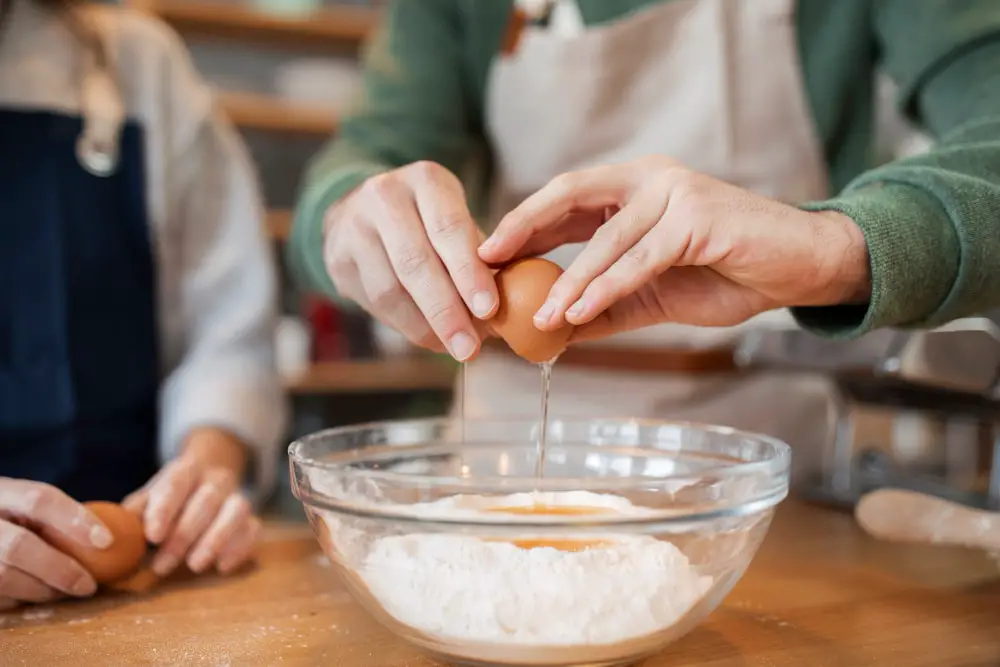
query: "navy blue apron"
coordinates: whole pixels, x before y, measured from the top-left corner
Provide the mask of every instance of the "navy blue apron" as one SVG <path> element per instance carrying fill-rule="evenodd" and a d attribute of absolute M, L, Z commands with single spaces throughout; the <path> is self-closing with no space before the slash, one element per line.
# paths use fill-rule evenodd
<path fill-rule="evenodd" d="M 0 475 L 52 483 L 79 500 L 119 500 L 146 482 L 157 469 L 157 400 L 159 381 L 155 272 L 145 201 L 142 131 L 136 124 L 126 122 L 121 131 L 117 167 L 107 175 L 95 175 L 82 166 L 75 147 L 83 129 L 82 118 L 41 111 L 0 110 Z"/>

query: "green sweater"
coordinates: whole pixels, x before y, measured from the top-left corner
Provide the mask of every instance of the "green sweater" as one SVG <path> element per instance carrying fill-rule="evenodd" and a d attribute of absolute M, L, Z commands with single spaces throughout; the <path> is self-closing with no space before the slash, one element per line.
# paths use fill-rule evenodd
<path fill-rule="evenodd" d="M 827 336 L 848 337 L 882 326 L 931 326 L 1000 305 L 1000 0 L 800 0 L 796 17 L 799 48 L 807 95 L 826 157 L 835 199 L 807 204 L 807 208 L 838 210 L 852 217 L 863 230 L 870 250 L 873 292 L 868 306 L 796 309 L 801 324 Z M 497 56 L 512 0 L 398 0 L 392 3 L 365 56 L 365 93 L 359 105 L 342 121 L 340 133 L 311 164 L 296 214 L 289 251 L 292 268 L 307 287 L 336 296 L 323 264 L 321 231 L 326 208 L 371 175 L 419 160 L 433 160 L 462 175 L 477 156 L 490 159 L 483 124 L 485 89 L 490 62 Z M 934 151 L 877 167 L 874 162 L 873 81 L 878 67 L 899 83 L 901 109 L 937 139 Z M 616 20 L 656 0 L 578 0 L 587 25 Z M 466 178 L 474 211 L 490 175 L 487 168 L 476 183 Z"/>

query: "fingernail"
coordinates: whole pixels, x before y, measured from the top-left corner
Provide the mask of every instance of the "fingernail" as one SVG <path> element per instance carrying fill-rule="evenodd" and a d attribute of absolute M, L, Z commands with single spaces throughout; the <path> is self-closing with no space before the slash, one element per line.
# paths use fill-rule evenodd
<path fill-rule="evenodd" d="M 94 525 L 90 531 L 90 541 L 93 546 L 102 550 L 110 547 L 113 542 L 113 537 L 109 531 L 103 526 L 99 525 Z"/>
<path fill-rule="evenodd" d="M 480 252 L 486 252 L 490 250 L 495 246 L 495 242 L 494 237 L 490 237 L 482 243 L 477 250 Z"/>
<path fill-rule="evenodd" d="M 207 551 L 199 550 L 190 556 L 188 560 L 188 567 L 195 573 L 201 573 L 207 566 L 211 555 Z"/>
<path fill-rule="evenodd" d="M 471 301 L 473 313 L 480 318 L 484 318 L 488 316 L 494 307 L 494 299 L 491 293 L 484 291 L 479 291 L 474 294 Z"/>
<path fill-rule="evenodd" d="M 449 345 L 449 349 L 453 357 L 459 361 L 464 361 L 473 355 L 475 348 L 475 340 L 463 331 L 454 335 L 450 340 Z"/>
<path fill-rule="evenodd" d="M 179 562 L 177 558 L 173 555 L 164 553 L 156 556 L 153 562 L 152 567 L 153 571 L 159 576 L 165 576 L 171 573 L 177 566 Z"/>
<path fill-rule="evenodd" d="M 77 596 L 83 597 L 87 597 L 96 593 L 97 587 L 96 582 L 91 578 L 85 577 L 78 580 L 72 587 L 72 593 Z"/>
<path fill-rule="evenodd" d="M 538 325 L 543 325 L 549 322 L 553 315 L 555 310 L 554 305 L 547 301 L 537 312 L 533 317 L 533 321 Z"/>
<path fill-rule="evenodd" d="M 577 317 L 583 314 L 585 306 L 583 299 L 580 299 L 571 306 L 567 312 L 569 316 Z"/>

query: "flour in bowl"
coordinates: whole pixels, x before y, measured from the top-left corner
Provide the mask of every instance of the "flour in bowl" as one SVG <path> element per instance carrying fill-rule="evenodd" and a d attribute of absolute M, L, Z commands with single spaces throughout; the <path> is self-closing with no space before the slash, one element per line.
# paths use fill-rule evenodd
<path fill-rule="evenodd" d="M 375 538 L 359 572 L 371 594 L 400 622 L 433 635 L 456 640 L 541 646 L 612 644 L 667 629 L 683 618 L 711 587 L 713 578 L 699 574 L 680 550 L 668 542 L 641 535 L 601 535 L 598 542 L 590 542 L 552 541 L 558 548 L 454 534 L 420 533 Z M 493 513 L 499 507 L 522 507 L 535 494 L 521 494 L 504 498 L 458 497 L 410 507 L 440 516 L 453 509 L 456 515 L 467 516 L 470 510 Z M 623 498 L 582 492 L 544 495 L 545 506 L 605 508 L 616 513 L 646 514 Z"/>

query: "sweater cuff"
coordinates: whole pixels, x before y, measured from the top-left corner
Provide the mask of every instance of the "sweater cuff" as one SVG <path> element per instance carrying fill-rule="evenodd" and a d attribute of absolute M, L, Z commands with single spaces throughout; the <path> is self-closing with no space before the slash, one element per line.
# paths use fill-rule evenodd
<path fill-rule="evenodd" d="M 330 278 L 325 265 L 323 229 L 326 212 L 334 204 L 369 178 L 387 170 L 383 166 L 371 164 L 359 167 L 331 172 L 325 178 L 315 181 L 303 194 L 296 210 L 290 239 L 287 249 L 289 265 L 297 282 L 306 289 L 319 292 L 344 305 Z"/>
<path fill-rule="evenodd" d="M 853 219 L 862 231 L 868 247 L 872 282 L 872 295 L 868 304 L 858 306 L 800 307 L 791 309 L 799 324 L 815 334 L 834 339 L 854 338 L 877 328 L 911 326 L 932 318 L 934 313 L 946 299 L 956 279 L 961 254 L 959 238 L 948 215 L 936 198 L 920 188 L 900 183 L 873 183 L 830 200 L 803 205 L 802 209 L 812 211 L 837 211 Z"/>

